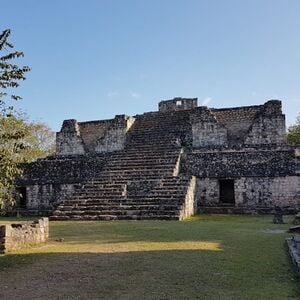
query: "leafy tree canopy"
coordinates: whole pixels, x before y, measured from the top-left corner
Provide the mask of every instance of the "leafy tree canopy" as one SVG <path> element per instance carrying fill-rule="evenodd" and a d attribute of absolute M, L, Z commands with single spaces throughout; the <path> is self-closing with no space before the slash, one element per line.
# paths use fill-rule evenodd
<path fill-rule="evenodd" d="M 14 202 L 14 198 L 13 189 L 15 178 L 22 174 L 22 170 L 20 167 L 20 163 L 30 162 L 50 154 L 53 154 L 54 150 L 54 145 L 55 135 L 48 126 L 40 122 L 31 122 L 25 121 L 23 117 L 10 115 L 9 117 L 0 116 L 0 211 L 6 211 Z"/>
<path fill-rule="evenodd" d="M 0 214 L 11 208 L 14 202 L 14 183 L 16 178 L 22 174 L 22 170 L 20 167 L 20 163 L 30 162 L 40 157 L 46 156 L 54 151 L 54 133 L 50 130 L 48 126 L 40 122 L 29 122 L 21 115 L 16 112 L 10 104 L 14 101 L 22 99 L 21 97 L 13 93 L 13 89 L 17 88 L 20 82 L 26 79 L 25 74 L 31 69 L 27 66 L 20 67 L 14 62 L 19 58 L 24 56 L 23 52 L 11 50 L 15 47 L 8 41 L 10 34 L 10 30 L 4 30 L 0 35 Z"/>
<path fill-rule="evenodd" d="M 296 121 L 296 123 L 288 128 L 287 139 L 288 143 L 295 145 L 300 145 L 300 115 L 299 115 Z"/>
<path fill-rule="evenodd" d="M 9 100 L 18 100 L 22 98 L 12 92 L 13 89 L 18 87 L 20 81 L 26 80 L 25 74 L 31 69 L 27 66 L 20 67 L 13 62 L 17 59 L 24 56 L 23 51 L 15 51 L 11 49 L 15 47 L 7 40 L 12 32 L 8 29 L 3 31 L 0 35 L 0 104 L 1 114 L 10 114 L 13 108 L 13 106 L 8 105 L 7 97 L 9 97 Z"/>

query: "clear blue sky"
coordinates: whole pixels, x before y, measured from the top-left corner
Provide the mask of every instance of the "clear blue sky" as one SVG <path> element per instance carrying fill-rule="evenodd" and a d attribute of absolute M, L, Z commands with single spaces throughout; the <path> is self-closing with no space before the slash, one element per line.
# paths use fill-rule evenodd
<path fill-rule="evenodd" d="M 204 103 L 211 107 L 228 107 L 263 103 L 269 99 L 282 99 L 288 125 L 293 123 L 300 110 L 300 0 L 206 0 L 76 0 L 53 0 L 49 1 L 31 0 L 14 0 L 1 3 L 1 29 L 11 28 L 12 32 L 11 40 L 17 49 L 23 50 L 25 54 L 24 64 L 28 64 L 32 70 L 18 92 L 23 98 L 18 107 L 27 112 L 31 119 L 44 121 L 57 131 L 64 119 L 74 118 L 80 121 L 111 118 L 116 114 L 127 114 L 131 115 L 156 110 L 158 101 L 178 96 L 187 97 L 198 97 L 200 103 Z"/>

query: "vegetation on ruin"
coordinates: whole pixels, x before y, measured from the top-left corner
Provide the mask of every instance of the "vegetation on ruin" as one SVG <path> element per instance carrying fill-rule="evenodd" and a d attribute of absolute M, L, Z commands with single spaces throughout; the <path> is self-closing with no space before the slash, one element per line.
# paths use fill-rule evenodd
<path fill-rule="evenodd" d="M 300 145 L 300 115 L 299 115 L 296 121 L 296 123 L 288 128 L 287 139 L 290 144 L 296 145 Z"/>
<path fill-rule="evenodd" d="M 3 286 L 9 287 L 0 292 L 4 297 L 25 295 L 29 298 L 40 299 L 58 295 L 63 299 L 130 299 L 275 299 L 299 299 L 298 280 L 295 276 L 285 245 L 289 224 L 277 225 L 272 224 L 272 216 L 241 216 L 201 215 L 182 222 L 160 221 L 66 222 L 50 222 L 50 241 L 45 245 L 25 249 L 0 258 L 0 274 Z M 291 217 L 284 220 L 291 222 Z"/>

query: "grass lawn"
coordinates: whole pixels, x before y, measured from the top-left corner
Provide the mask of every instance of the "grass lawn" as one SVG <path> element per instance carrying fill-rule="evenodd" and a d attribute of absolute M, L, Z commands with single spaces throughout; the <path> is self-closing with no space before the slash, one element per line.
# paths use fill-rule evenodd
<path fill-rule="evenodd" d="M 40 246 L 29 248 L 0 257 L 0 276 L 1 280 L 0 299 L 155 299 L 300 299 L 299 282 L 294 273 L 286 250 L 284 239 L 289 235 L 285 232 L 289 225 L 273 225 L 271 216 L 243 216 L 199 215 L 183 222 L 169 221 L 124 221 L 102 222 L 50 222 L 50 241 Z M 292 218 L 285 218 L 290 223 Z M 0 223 L 4 223 L 2 218 Z"/>

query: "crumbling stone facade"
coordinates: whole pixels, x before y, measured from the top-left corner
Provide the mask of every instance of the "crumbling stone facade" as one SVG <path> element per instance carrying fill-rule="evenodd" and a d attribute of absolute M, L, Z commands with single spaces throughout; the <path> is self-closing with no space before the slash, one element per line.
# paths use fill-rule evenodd
<path fill-rule="evenodd" d="M 183 219 L 198 211 L 223 212 L 269 212 L 277 205 L 288 211 L 299 209 L 300 199 L 300 149 L 289 145 L 286 141 L 285 117 L 279 100 L 271 100 L 262 105 L 218 109 L 202 106 L 198 107 L 196 98 L 175 98 L 159 102 L 159 111 L 146 113 L 130 117 L 121 114 L 110 120 L 85 122 L 73 120 L 65 120 L 61 130 L 57 135 L 57 151 L 55 155 L 24 166 L 25 172 L 18 185 L 26 188 L 26 208 L 33 211 L 47 210 L 53 212 L 52 219 Z"/>
<path fill-rule="evenodd" d="M 36 221 L 30 221 L 21 223 L 17 223 L 2 225 L 0 225 L 0 253 L 6 253 L 10 251 L 16 250 L 26 246 L 38 244 L 47 241 L 49 236 L 49 222 L 48 218 L 42 218 Z"/>

